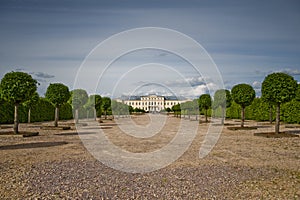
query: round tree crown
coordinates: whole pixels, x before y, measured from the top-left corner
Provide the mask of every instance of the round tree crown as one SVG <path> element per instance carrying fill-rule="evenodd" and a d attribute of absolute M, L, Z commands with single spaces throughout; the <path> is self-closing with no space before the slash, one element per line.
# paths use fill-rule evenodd
<path fill-rule="evenodd" d="M 255 97 L 255 91 L 252 86 L 251 86 L 247 84 L 238 84 L 233 87 L 231 91 L 232 93 L 232 97 L 234 101 L 238 104 L 239 104 L 243 107 L 250 106 Z"/>
<path fill-rule="evenodd" d="M 26 73 L 22 72 L 9 72 L 2 78 L 0 86 L 1 94 L 2 98 L 5 100 L 10 101 L 16 103 L 21 103 L 29 100 L 34 93 L 36 92 L 37 88 L 37 84 L 38 84 L 36 80 L 32 78 L 32 76 Z"/>
<path fill-rule="evenodd" d="M 265 77 L 265 78 L 262 84 L 262 96 L 263 100 L 274 103 L 281 103 L 288 102 L 293 99 L 296 95 L 296 91 L 298 86 L 297 83 L 292 76 L 289 75 L 284 73 L 272 73 Z"/>
<path fill-rule="evenodd" d="M 65 103 L 67 102 L 70 97 L 70 93 L 68 87 L 61 83 L 53 83 L 48 86 L 45 96 L 54 106 L 60 106 Z"/>

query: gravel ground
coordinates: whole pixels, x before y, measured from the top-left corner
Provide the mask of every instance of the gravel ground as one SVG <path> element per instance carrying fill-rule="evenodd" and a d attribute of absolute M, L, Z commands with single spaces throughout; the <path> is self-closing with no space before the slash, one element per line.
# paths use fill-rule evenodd
<path fill-rule="evenodd" d="M 3 134 L 10 128 L 0 129 L 0 151 L 1 155 L 0 166 L 0 199 L 300 199 L 300 138 L 265 138 L 252 135 L 257 132 L 268 132 L 274 130 L 273 125 L 248 121 L 245 125 L 260 127 L 256 129 L 231 131 L 224 127 L 220 138 L 217 144 L 207 157 L 203 159 L 197 158 L 208 124 L 200 124 L 197 135 L 189 149 L 175 162 L 162 169 L 148 173 L 127 173 L 110 168 L 95 159 L 84 147 L 71 121 L 60 122 L 61 126 L 72 126 L 71 130 L 40 129 L 41 126 L 49 126 L 49 123 L 21 124 L 20 130 L 33 131 L 40 131 L 40 136 L 25 138 L 19 136 Z M 149 139 L 134 139 L 130 136 L 120 137 L 120 129 L 109 119 L 101 125 L 109 127 L 104 131 L 114 143 L 121 147 L 133 152 L 146 152 L 160 148 L 170 141 L 179 119 L 169 116 L 162 132 Z M 149 121 L 149 116 L 138 116 L 133 119 L 137 124 L 146 125 L 145 121 Z M 238 126 L 239 122 L 231 120 L 226 122 L 231 126 Z M 286 128 L 285 130 L 299 132 L 296 128 Z"/>

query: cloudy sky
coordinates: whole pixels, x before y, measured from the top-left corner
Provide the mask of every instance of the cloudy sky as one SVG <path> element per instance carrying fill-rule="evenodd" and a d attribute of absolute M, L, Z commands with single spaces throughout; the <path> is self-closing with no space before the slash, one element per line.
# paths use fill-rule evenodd
<path fill-rule="evenodd" d="M 221 77 L 226 88 L 230 90 L 233 85 L 240 83 L 246 83 L 252 85 L 256 90 L 259 97 L 261 83 L 266 75 L 273 72 L 283 71 L 291 75 L 300 83 L 300 2 L 296 0 L 244 1 L 190 0 L 186 1 L 172 0 L 155 0 L 143 1 L 137 0 L 85 1 L 73 0 L 52 1 L 1 0 L 0 8 L 0 77 L 11 71 L 24 71 L 30 73 L 40 84 L 38 91 L 43 96 L 49 83 L 58 82 L 64 83 L 71 89 L 80 87 L 85 89 L 90 93 L 98 93 L 102 95 L 120 96 L 124 94 L 137 94 L 156 93 L 181 95 L 191 97 L 207 92 L 216 87 L 215 80 Z M 140 30 L 144 27 L 158 27 L 182 34 L 183 38 L 178 38 L 155 32 L 151 32 L 127 35 L 127 39 L 120 40 L 119 35 L 129 30 Z M 191 62 L 186 57 L 193 59 L 197 57 L 200 68 L 195 69 Z M 190 39 L 200 44 L 200 52 L 189 44 Z M 147 48 L 143 42 L 138 43 L 141 38 L 149 43 L 154 42 L 154 48 Z M 127 54 L 116 54 L 118 49 L 127 49 Z M 166 42 L 171 48 L 161 47 Z M 205 73 L 208 68 L 211 73 Z M 137 50 L 135 45 L 140 46 Z"/>

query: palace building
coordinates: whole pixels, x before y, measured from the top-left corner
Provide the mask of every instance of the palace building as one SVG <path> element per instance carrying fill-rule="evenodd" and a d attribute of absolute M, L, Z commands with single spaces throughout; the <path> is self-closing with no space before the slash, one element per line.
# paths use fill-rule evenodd
<path fill-rule="evenodd" d="M 137 108 L 142 109 L 148 112 L 159 112 L 167 108 L 172 108 L 172 106 L 188 101 L 186 99 L 180 98 L 180 99 L 175 96 L 164 96 L 156 95 L 152 94 L 154 95 L 141 96 L 137 96 L 123 97 L 120 101 L 125 104 L 134 108 Z"/>

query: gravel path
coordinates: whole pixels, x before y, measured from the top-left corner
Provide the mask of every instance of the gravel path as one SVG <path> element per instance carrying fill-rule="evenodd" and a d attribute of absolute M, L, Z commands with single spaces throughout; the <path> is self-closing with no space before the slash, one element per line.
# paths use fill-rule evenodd
<path fill-rule="evenodd" d="M 27 138 L 9 135 L 0 135 L 0 152 L 1 156 L 0 165 L 0 199 L 300 199 L 300 138 L 264 138 L 252 136 L 256 130 L 248 131 L 231 131 L 224 128 L 221 137 L 212 152 L 204 159 L 197 158 L 206 125 L 202 123 L 198 134 L 188 151 L 174 163 L 162 169 L 153 172 L 141 174 L 126 173 L 109 168 L 93 158 L 84 147 L 74 129 L 68 130 L 40 130 L 40 136 Z M 128 141 L 118 135 L 114 138 L 116 144 L 129 149 L 139 141 Z M 138 151 L 147 150 L 149 144 L 156 143 L 148 139 L 139 147 Z M 38 130 L 37 127 L 22 124 L 21 128 L 30 131 Z M 111 134 L 119 132 L 117 127 L 113 126 L 107 130 Z M 162 135 L 158 138 L 160 142 L 168 141 L 171 137 Z M 250 125 L 257 125 L 257 122 L 246 122 Z M 173 123 L 178 120 L 170 118 Z M 265 130 L 263 125 L 259 131 Z M 166 127 L 167 131 L 174 127 Z M 236 124 L 235 120 L 228 123 Z"/>
<path fill-rule="evenodd" d="M 239 168 L 226 165 L 221 166 L 215 165 L 203 165 L 196 168 L 168 168 L 145 174 L 131 174 L 118 171 L 108 168 L 97 161 L 75 160 L 65 160 L 67 161 L 52 162 L 40 164 L 36 164 L 22 170 L 18 178 L 12 181 L 10 177 L 2 177 L 10 179 L 10 182 L 6 183 L 7 190 L 17 190 L 22 188 L 23 198 L 62 199 L 205 199 L 252 198 L 259 198 L 267 194 L 264 190 L 257 194 L 249 193 L 238 193 L 240 185 L 245 181 L 262 180 L 266 180 L 273 172 L 272 170 L 260 169 L 253 169 L 245 167 Z M 20 194 L 15 193 L 10 199 L 20 198 Z"/>

